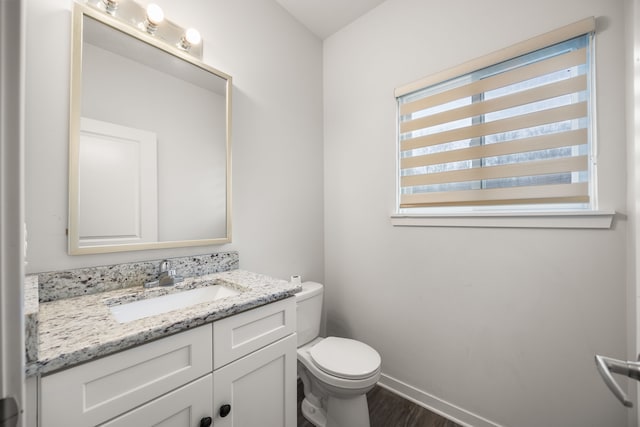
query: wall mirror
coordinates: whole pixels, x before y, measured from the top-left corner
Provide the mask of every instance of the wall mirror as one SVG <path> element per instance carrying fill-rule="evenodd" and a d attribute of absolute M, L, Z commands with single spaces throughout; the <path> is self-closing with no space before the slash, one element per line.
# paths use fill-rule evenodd
<path fill-rule="evenodd" d="M 117 19 L 90 5 L 75 3 L 73 11 L 73 34 L 71 78 L 68 251 L 72 255 L 220 244 L 231 242 L 230 127 L 231 77 L 207 65 L 183 50 Z"/>

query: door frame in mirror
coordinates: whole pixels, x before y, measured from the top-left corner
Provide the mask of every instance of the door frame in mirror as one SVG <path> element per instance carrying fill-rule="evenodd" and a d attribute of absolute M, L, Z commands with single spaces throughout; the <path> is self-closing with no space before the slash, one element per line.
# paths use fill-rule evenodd
<path fill-rule="evenodd" d="M 232 226 L 231 213 L 231 107 L 232 76 L 207 65 L 191 55 L 135 28 L 131 27 L 104 13 L 89 6 L 74 2 L 72 14 L 72 39 L 70 85 L 70 123 L 69 146 L 69 175 L 68 250 L 69 255 L 93 254 L 183 247 L 216 245 L 230 243 Z M 84 20 L 86 16 L 96 20 L 103 24 L 187 62 L 226 81 L 226 116 L 225 120 L 226 132 L 226 232 L 224 236 L 191 240 L 181 240 L 94 246 L 84 246 L 80 244 L 79 223 L 79 180 L 80 132 L 82 88 L 82 61 Z"/>

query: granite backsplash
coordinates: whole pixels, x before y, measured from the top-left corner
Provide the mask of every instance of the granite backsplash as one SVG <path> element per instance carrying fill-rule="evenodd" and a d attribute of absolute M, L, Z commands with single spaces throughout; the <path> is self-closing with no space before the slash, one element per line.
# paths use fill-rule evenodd
<path fill-rule="evenodd" d="M 171 268 L 175 269 L 177 274 L 186 278 L 199 276 L 238 269 L 239 261 L 238 251 L 229 251 L 210 254 L 162 259 L 104 266 L 38 273 L 38 286 L 39 302 L 46 302 L 137 286 L 141 286 L 145 283 L 156 279 L 158 275 L 159 265 L 162 260 L 167 259 L 171 262 Z"/>

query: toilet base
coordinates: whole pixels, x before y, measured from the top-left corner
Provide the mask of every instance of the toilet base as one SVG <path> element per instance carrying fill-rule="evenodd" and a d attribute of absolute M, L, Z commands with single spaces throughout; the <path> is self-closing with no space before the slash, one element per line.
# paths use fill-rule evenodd
<path fill-rule="evenodd" d="M 327 403 L 327 422 L 326 427 L 370 427 L 370 423 L 367 399 L 366 394 L 362 394 L 354 397 L 345 398 L 341 398 L 333 396 L 329 396 Z"/>
<path fill-rule="evenodd" d="M 306 419 L 312 424 L 316 427 L 326 427 L 326 420 L 325 411 L 322 409 L 317 407 L 309 402 L 308 398 L 304 398 L 301 405 L 301 411 L 305 419 Z"/>
<path fill-rule="evenodd" d="M 302 401 L 301 408 L 303 416 L 316 427 L 370 427 L 370 422 L 366 394 L 346 399 L 329 396 L 327 402 L 327 411 L 314 405 L 306 398 Z"/>

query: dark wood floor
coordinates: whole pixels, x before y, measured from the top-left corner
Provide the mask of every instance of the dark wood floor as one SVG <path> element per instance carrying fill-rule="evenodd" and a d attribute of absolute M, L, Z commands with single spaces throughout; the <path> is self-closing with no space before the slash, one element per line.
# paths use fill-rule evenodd
<path fill-rule="evenodd" d="M 371 427 L 460 427 L 459 425 L 403 398 L 379 386 L 375 386 L 367 395 L 370 415 L 370 419 Z M 301 412 L 300 407 L 303 397 L 303 387 L 300 379 L 298 382 L 298 427 L 313 427 L 313 425 L 304 418 Z"/>

